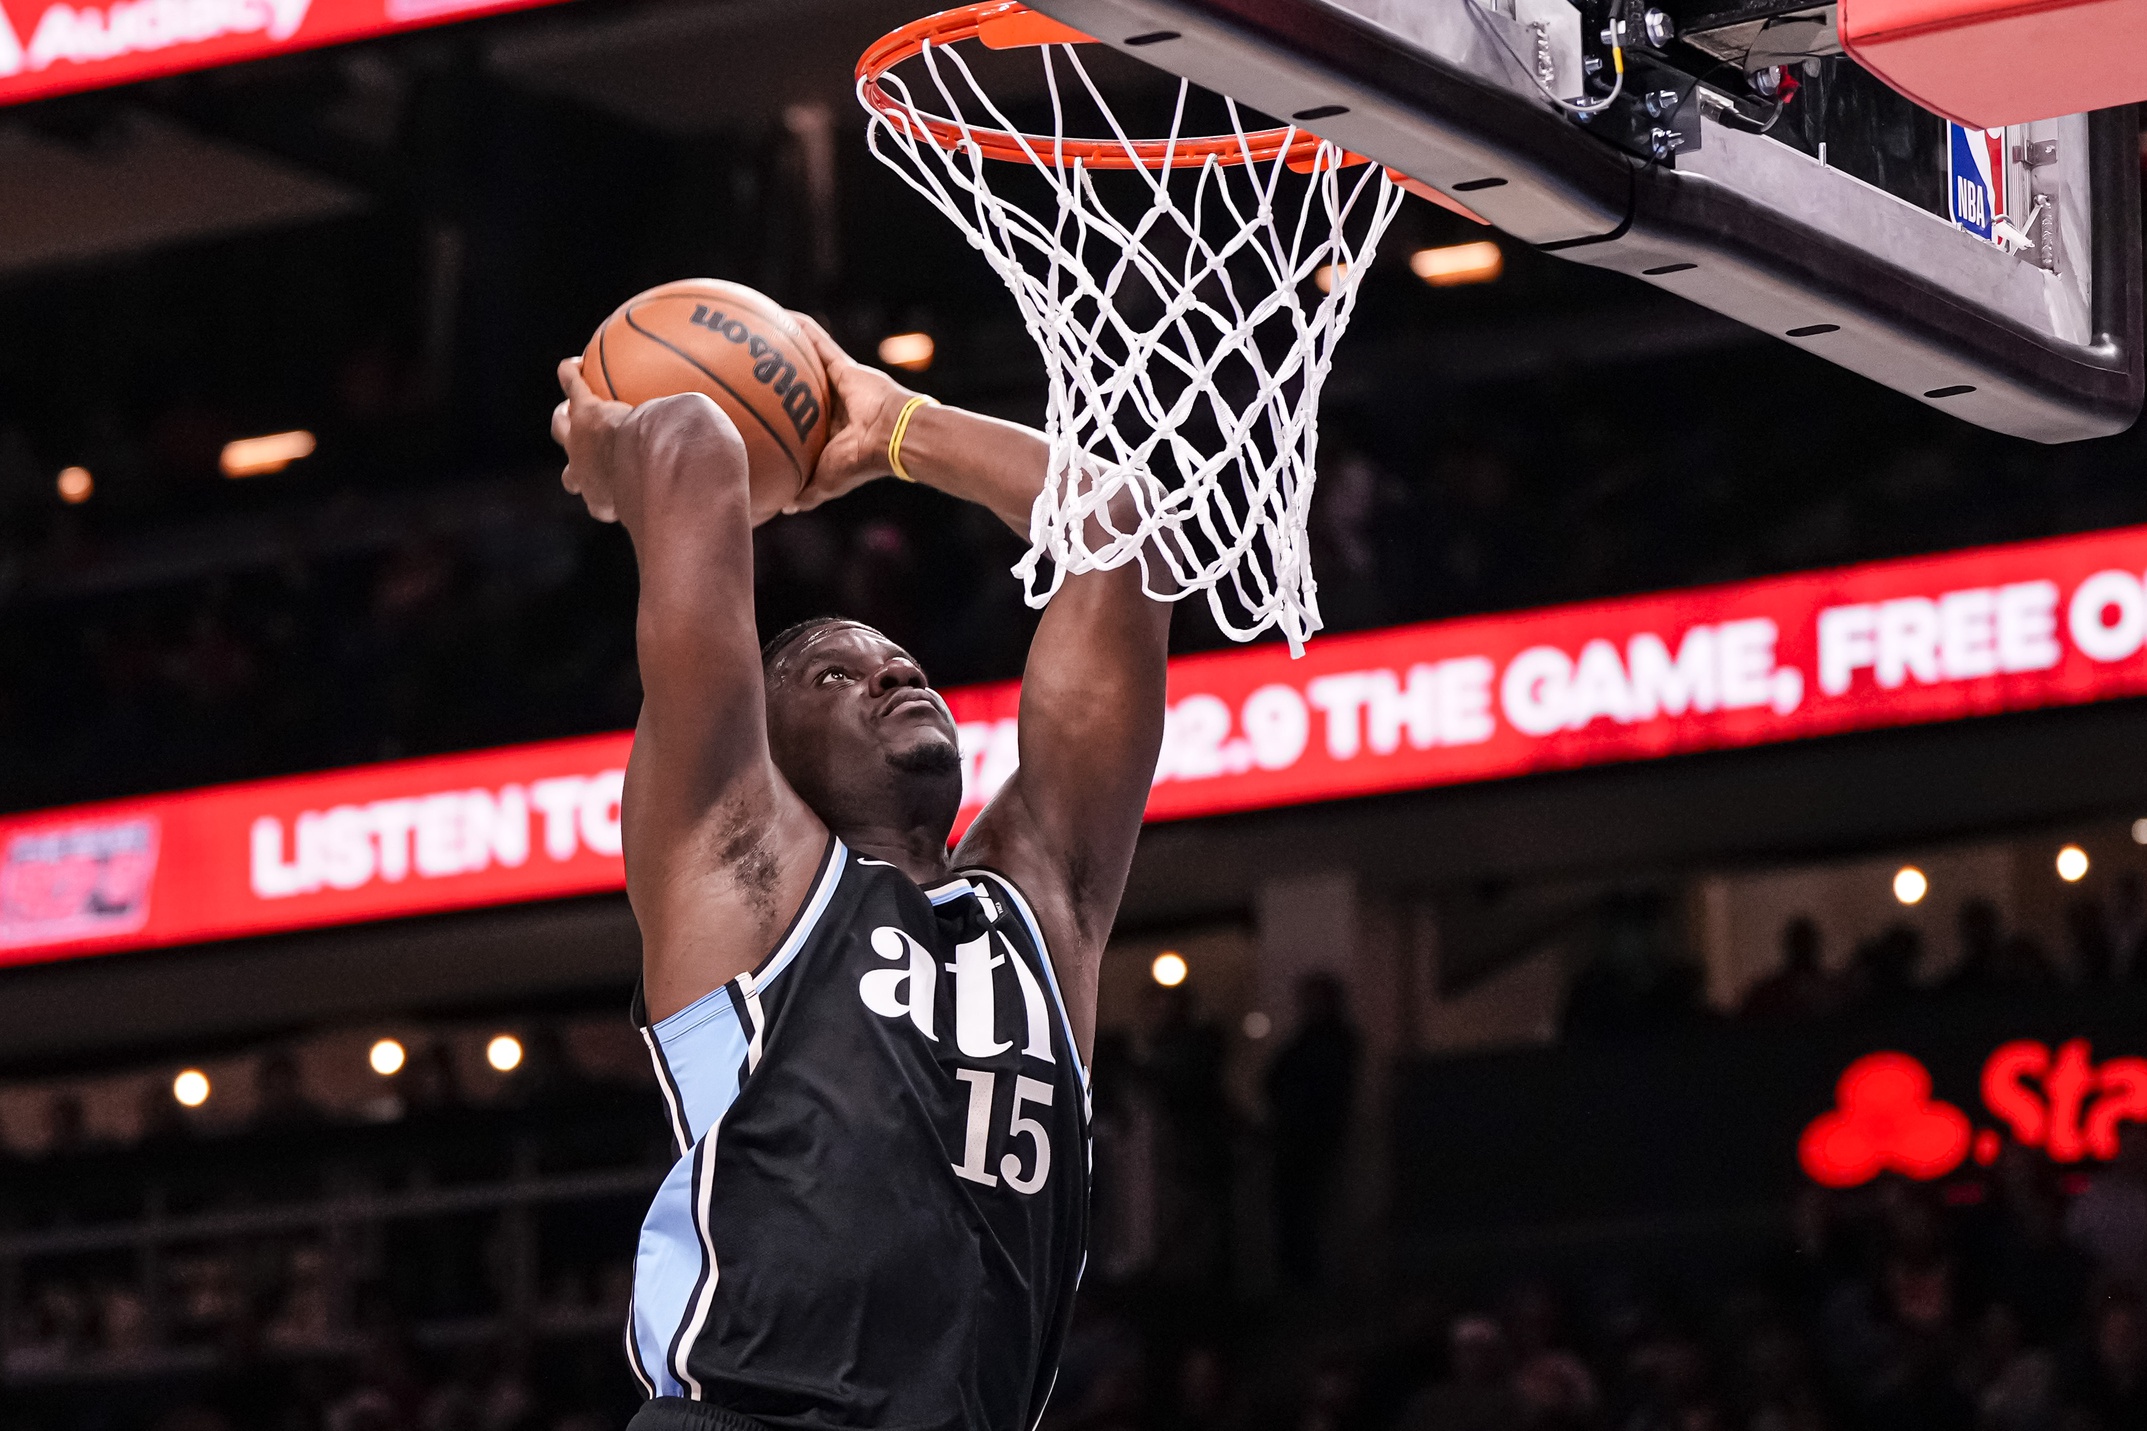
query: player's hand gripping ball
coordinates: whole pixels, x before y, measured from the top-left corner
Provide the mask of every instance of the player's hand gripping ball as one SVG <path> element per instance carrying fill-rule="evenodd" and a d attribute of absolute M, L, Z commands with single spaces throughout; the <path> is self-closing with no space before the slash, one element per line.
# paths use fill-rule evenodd
<path fill-rule="evenodd" d="M 585 352 L 580 372 L 597 396 L 634 405 L 678 393 L 701 392 L 715 400 L 732 419 L 744 441 L 749 459 L 752 521 L 757 526 L 793 503 L 810 479 L 832 428 L 828 379 L 820 357 L 790 315 L 766 296 L 741 285 L 714 279 L 688 279 L 662 285 L 631 298 L 598 327 Z"/>

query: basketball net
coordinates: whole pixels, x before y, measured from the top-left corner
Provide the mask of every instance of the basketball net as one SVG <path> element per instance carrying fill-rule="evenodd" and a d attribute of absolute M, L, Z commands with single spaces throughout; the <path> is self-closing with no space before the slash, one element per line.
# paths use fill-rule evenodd
<path fill-rule="evenodd" d="M 1242 642 L 1279 627 L 1296 655 L 1321 622 L 1307 539 L 1322 386 L 1374 251 L 1404 192 L 1387 171 L 1297 128 L 1248 130 L 1228 99 L 1229 133 L 1185 135 L 1190 85 L 1183 80 L 1163 139 L 1131 139 L 1076 53 L 1088 37 L 1008 0 L 933 15 L 885 38 L 859 62 L 858 83 L 873 152 L 960 229 L 1009 288 L 1047 367 L 1050 458 L 1044 487 L 1031 512 L 1029 551 L 1015 567 L 1030 607 L 1042 608 L 1069 575 L 1140 563 L 1144 592 L 1166 602 L 1203 592 L 1221 630 Z M 1033 47 L 1041 57 L 1052 132 L 1025 134 L 1002 111 L 953 42 L 971 37 L 994 49 Z M 1068 104 L 1094 106 L 1108 137 L 1068 135 Z M 911 57 L 921 61 L 927 109 L 891 67 Z M 1026 204 L 1001 194 L 1026 170 Z"/>

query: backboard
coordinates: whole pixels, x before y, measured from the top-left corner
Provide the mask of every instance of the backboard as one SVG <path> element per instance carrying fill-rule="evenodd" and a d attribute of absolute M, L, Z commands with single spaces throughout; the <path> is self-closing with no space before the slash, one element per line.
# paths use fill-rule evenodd
<path fill-rule="evenodd" d="M 2142 403 L 2140 134 L 2130 106 L 1986 131 L 1962 129 L 1904 100 L 1841 54 L 1832 7 L 1790 0 L 1557 0 L 1034 0 L 1036 7 L 1104 43 L 1396 168 L 1513 236 L 1559 256 L 1651 282 L 1984 428 L 2050 443 L 2126 430 Z"/>

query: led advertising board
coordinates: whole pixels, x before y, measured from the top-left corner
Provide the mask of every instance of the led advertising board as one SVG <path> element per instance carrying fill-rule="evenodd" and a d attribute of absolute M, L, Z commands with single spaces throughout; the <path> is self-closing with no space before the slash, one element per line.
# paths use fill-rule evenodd
<path fill-rule="evenodd" d="M 1933 1095 L 1932 1078 L 1921 1061 L 1904 1052 L 1882 1051 L 1857 1059 L 1841 1074 L 1834 1108 L 1811 1121 L 1798 1142 L 1799 1163 L 1808 1177 L 1827 1187 L 1854 1187 L 1888 1172 L 1924 1181 L 1951 1175 L 1971 1158 L 1982 1167 L 1996 1163 L 2007 1138 L 2062 1165 L 2117 1158 L 2122 1124 L 2147 1121 L 2147 1059 L 2127 1055 L 2096 1062 L 2089 1040 L 2075 1037 L 2053 1047 L 2037 1040 L 2014 1040 L 1995 1048 L 1983 1065 L 1979 1087 L 1990 1122 L 1978 1129 L 1964 1110 Z"/>
<path fill-rule="evenodd" d="M 0 0 L 0 105 L 222 65 L 548 3 L 557 0 L 108 0 L 104 3 L 72 3 L 68 0 Z"/>
<path fill-rule="evenodd" d="M 1187 818 L 2147 694 L 2147 528 L 2134 528 L 1646 596 L 1321 638 L 1297 661 L 1276 644 L 1173 660 L 1166 733 L 1147 813 L 1151 820 Z M 0 818 L 0 964 L 167 945 L 622 889 L 617 802 L 631 735 L 618 733 Z M 1018 683 L 948 690 L 964 753 L 963 827 L 1018 764 Z"/>
<path fill-rule="evenodd" d="M 1148 818 L 1182 818 L 2147 694 L 2147 528 L 2134 528 L 1645 596 L 1320 638 L 1295 662 L 1276 644 L 1173 660 L 1169 720 Z M 993 793 L 1016 761 L 1016 685 L 964 691 L 955 706 L 970 764 L 965 817 Z"/>

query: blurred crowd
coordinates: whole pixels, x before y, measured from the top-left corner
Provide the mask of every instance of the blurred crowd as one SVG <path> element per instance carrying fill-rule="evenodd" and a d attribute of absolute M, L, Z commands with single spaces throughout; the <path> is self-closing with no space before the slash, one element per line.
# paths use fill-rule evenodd
<path fill-rule="evenodd" d="M 2018 1145 L 1937 1185 L 1886 1179 L 1847 1192 L 1810 1188 L 1726 1241 L 1670 1214 L 1638 1245 L 1610 1230 L 1438 1252 L 1364 1216 L 1366 1047 L 1339 981 L 1311 975 L 1248 1070 L 1189 985 L 1157 989 L 1143 1021 L 1098 1039 L 1091 1263 L 1046 1431 L 2126 1431 L 2147 1426 L 2147 1128 L 2128 1124 L 2116 1162 L 2065 1167 Z M 0 1431 L 592 1431 L 623 1425 L 638 1397 L 617 1347 L 635 1227 L 668 1151 L 649 1088 L 593 1077 L 539 1030 L 525 1067 L 486 1100 L 461 1090 L 445 1042 L 417 1043 L 388 1103 L 338 1115 L 310 1097 L 293 1059 L 273 1051 L 257 1060 L 247 1122 L 212 1135 L 188 1124 L 163 1085 L 145 1085 L 138 1133 L 126 1144 L 88 1137 L 79 1098 L 54 1093 L 38 1138 L 15 1149 L 0 1182 L 0 1285 L 9 1289 Z M 645 1181 L 531 1197 L 537 1184 L 615 1172 Z M 198 1234 L 147 1235 L 192 1218 Z"/>
<path fill-rule="evenodd" d="M 1858 941 L 1840 958 L 1830 957 L 1820 922 L 1811 916 L 1795 916 L 1781 925 L 1774 968 L 1743 991 L 1732 1014 L 1741 1021 L 1770 1024 L 1894 1012 L 1910 1002 L 1965 998 L 1998 999 L 2147 986 L 2147 877 L 2129 868 L 2113 875 L 2104 890 L 2081 889 L 2068 900 L 2063 917 L 2064 938 L 2054 946 L 2025 928 L 2009 928 L 1997 903 L 1977 896 L 1963 901 L 1955 912 L 1954 949 L 1941 960 L 1916 926 L 1901 921 Z M 1570 1036 L 1593 1037 L 1639 1034 L 1706 1021 L 1716 1016 L 1706 1000 L 1705 978 L 1666 894 L 1612 896 L 1595 915 L 1594 949 L 1581 961 L 1565 998 L 1563 1028 Z"/>
<path fill-rule="evenodd" d="M 289 1049 L 269 1049 L 253 1060 L 250 1107 L 243 1122 L 197 1123 L 161 1078 L 144 1081 L 130 1137 L 92 1134 L 81 1090 L 62 1085 L 45 1096 L 35 1134 L 7 1151 L 0 1173 L 0 1341 L 6 1379 L 0 1426 L 30 1428 L 164 1428 L 170 1431 L 534 1431 L 620 1424 L 632 1390 L 616 1350 L 629 1290 L 631 1246 L 649 1194 L 667 1163 L 668 1139 L 647 1085 L 588 1073 L 552 1029 L 526 1032 L 521 1063 L 490 1098 L 469 1095 L 447 1039 L 419 1043 L 398 1075 L 362 1107 L 334 1110 L 311 1094 Z"/>
<path fill-rule="evenodd" d="M 2147 1425 L 2147 1147 L 2133 1140 L 2120 1163 L 2088 1178 L 2060 1179 L 2039 1156 L 2019 1149 L 1989 1172 L 1938 1189 L 1890 1180 L 1851 1193 L 1806 1192 L 1781 1230 L 1737 1266 L 1693 1264 L 1674 1249 L 1644 1260 L 1605 1247 L 1568 1250 L 1548 1269 L 1511 1278 L 1393 1273 L 1354 1294 L 1291 1294 L 1259 1310 L 1186 1317 L 1183 1305 L 1106 1288 L 1085 1303 L 1047 1431 L 1517 1431 L 2118 1431 Z"/>
<path fill-rule="evenodd" d="M 1748 991 L 1740 1010 L 1745 1017 L 1768 1020 L 1819 1017 L 1859 1007 L 1884 1006 L 1920 992 L 2019 997 L 2059 989 L 2137 985 L 2147 980 L 2147 879 L 2128 869 L 2113 879 L 2107 898 L 2091 891 L 2078 894 L 2067 905 L 2065 945 L 2053 950 L 2026 930 L 2007 930 L 1997 905 L 1981 898 L 1964 901 L 1957 910 L 1958 959 L 1936 976 L 1927 971 L 1923 940 L 1911 926 L 1898 925 L 1858 945 L 1840 971 L 1827 968 L 1819 926 L 1809 918 L 1792 919 L 1781 931 L 1781 967 Z"/>

